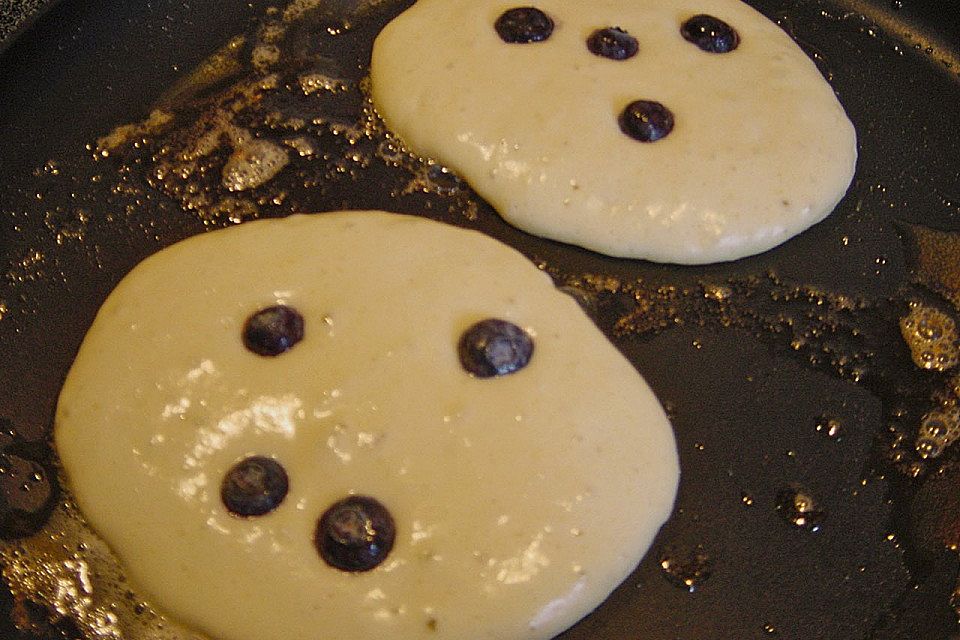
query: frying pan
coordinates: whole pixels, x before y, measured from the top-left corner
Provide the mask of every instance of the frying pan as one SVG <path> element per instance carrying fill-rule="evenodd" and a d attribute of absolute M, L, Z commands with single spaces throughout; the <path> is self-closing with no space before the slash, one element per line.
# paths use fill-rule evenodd
<path fill-rule="evenodd" d="M 680 451 L 682 478 L 676 509 L 640 567 L 599 609 L 561 637 L 565 640 L 752 638 L 956 640 L 960 483 L 958 446 L 924 459 L 913 447 L 921 420 L 938 403 L 949 401 L 949 374 L 919 369 L 901 335 L 899 322 L 916 302 L 958 318 L 950 280 L 960 260 L 960 160 L 960 3 L 931 0 L 750 0 L 796 39 L 830 80 L 859 131 L 860 159 L 851 192 L 826 221 L 771 252 L 732 263 L 690 268 L 614 259 L 526 235 L 508 226 L 464 185 L 442 171 L 408 189 L 416 164 L 388 162 L 371 150 L 368 163 L 344 167 L 345 136 L 311 129 L 324 153 L 298 158 L 271 182 L 250 192 L 256 207 L 236 215 L 265 217 L 342 208 L 378 208 L 424 215 L 483 231 L 518 248 L 577 295 L 598 325 L 645 376 L 671 415 Z M 47 440 L 59 387 L 97 307 L 122 276 L 146 255 L 183 238 L 232 221 L 192 205 L 181 184 L 149 178 L 162 134 L 144 133 L 144 142 L 104 158 L 95 141 L 119 124 L 143 121 L 158 102 L 175 108 L 182 122 L 200 117 L 225 84 L 184 85 L 183 78 L 237 34 L 255 34 L 271 3 L 186 3 L 170 0 L 0 4 L 36 22 L 4 42 L 0 60 L 0 415 L 2 534 L 11 541 L 36 533 L 62 495 Z M 310 21 L 287 34 L 301 66 L 321 58 L 352 79 L 361 80 L 377 27 L 408 2 L 384 2 L 367 20 L 344 25 L 347 0 L 329 0 Z M 0 601 L 0 638 L 81 637 L 81 630 L 23 594 L 15 601 L 4 587 Z M 279 112 L 322 108 L 349 125 L 363 107 L 359 91 L 328 105 L 294 90 L 266 100 Z M 804 519 L 791 510 L 797 491 L 817 502 Z M 197 183 L 203 193 L 220 193 L 216 176 Z"/>

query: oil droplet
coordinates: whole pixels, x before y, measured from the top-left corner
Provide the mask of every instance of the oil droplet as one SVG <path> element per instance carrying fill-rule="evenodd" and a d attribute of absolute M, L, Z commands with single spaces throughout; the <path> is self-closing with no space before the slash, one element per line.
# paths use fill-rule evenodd
<path fill-rule="evenodd" d="M 454 196 L 462 190 L 462 181 L 452 172 L 443 166 L 430 163 L 419 167 L 415 170 L 412 178 L 403 191 L 404 194 L 419 192 L 435 194 L 445 196 Z"/>
<path fill-rule="evenodd" d="M 817 420 L 816 427 L 816 432 L 833 440 L 840 440 L 841 427 L 842 425 L 838 419 L 827 416 L 822 416 Z"/>
<path fill-rule="evenodd" d="M 348 81 L 333 77 L 320 73 L 311 73 L 302 75 L 298 79 L 300 87 L 305 95 L 310 95 L 319 91 L 324 91 L 336 94 L 350 90 L 353 85 Z"/>
<path fill-rule="evenodd" d="M 47 174 L 56 176 L 60 174 L 60 170 L 59 165 L 56 160 L 51 159 L 47 161 L 43 166 L 41 172 Z"/>
<path fill-rule="evenodd" d="M 776 499 L 776 510 L 785 521 L 797 527 L 813 532 L 819 531 L 824 514 L 818 507 L 813 497 L 807 492 L 796 487 L 789 487 L 779 492 Z"/>
<path fill-rule="evenodd" d="M 10 282 L 21 283 L 34 282 L 42 279 L 44 275 L 43 268 L 45 257 L 44 253 L 36 249 L 31 249 L 26 252 L 21 260 L 14 264 L 12 268 L 7 272 L 6 277 Z"/>
<path fill-rule="evenodd" d="M 719 302 L 727 300 L 733 295 L 733 291 L 731 287 L 726 285 L 708 284 L 703 286 L 704 297 L 710 300 Z"/>
<path fill-rule="evenodd" d="M 389 164 L 398 166 L 403 159 L 408 155 L 405 149 L 396 141 L 388 138 L 379 142 L 376 155 Z"/>
<path fill-rule="evenodd" d="M 778 633 L 777 629 L 771 624 L 766 624 L 762 627 L 765 634 L 770 636 L 777 635 Z"/>
<path fill-rule="evenodd" d="M 317 152 L 317 148 L 313 141 L 305 136 L 298 136 L 284 141 L 285 144 L 295 150 L 300 157 L 309 157 L 314 156 Z"/>
<path fill-rule="evenodd" d="M 45 524 L 46 516 L 52 507 L 53 488 L 47 478 L 47 472 L 40 463 L 7 453 L 0 454 L 0 514 L 0 539 L 13 540 L 34 534 Z"/>
<path fill-rule="evenodd" d="M 61 246 L 67 240 L 82 240 L 86 226 L 90 217 L 89 212 L 81 208 L 66 210 L 59 207 L 46 212 L 44 220 L 45 226 L 56 234 L 56 243 Z"/>
<path fill-rule="evenodd" d="M 957 586 L 950 598 L 950 605 L 954 610 L 957 617 L 958 623 L 960 623 L 960 582 L 958 582 Z"/>
<path fill-rule="evenodd" d="M 953 319 L 938 309 L 914 303 L 909 314 L 900 320 L 901 333 L 911 352 L 914 363 L 920 368 L 945 372 L 960 363 L 960 348 L 956 325 Z"/>
<path fill-rule="evenodd" d="M 931 459 L 939 456 L 960 437 L 960 408 L 956 407 L 931 410 L 922 419 L 915 444 L 916 451 L 923 459 Z"/>
<path fill-rule="evenodd" d="M 207 209 L 199 211 L 200 217 L 205 224 L 218 223 L 225 221 L 235 224 L 239 224 L 245 220 L 258 217 L 259 209 L 253 202 L 227 196 L 221 199 Z"/>
<path fill-rule="evenodd" d="M 681 549 L 674 547 L 669 548 L 661 555 L 660 564 L 664 576 L 671 583 L 692 593 L 698 588 L 712 575 L 714 561 L 705 551 L 702 545 L 697 545 L 691 549 Z"/>
<path fill-rule="evenodd" d="M 439 165 L 430 165 L 427 171 L 426 177 L 433 188 L 433 191 L 441 195 L 452 195 L 460 191 L 461 187 L 461 180 L 453 173 L 448 169 Z"/>
<path fill-rule="evenodd" d="M 667 419 L 671 422 L 677 419 L 677 405 L 669 400 L 665 400 L 660 404 L 663 404 L 663 412 L 667 415 Z"/>
<path fill-rule="evenodd" d="M 754 498 L 749 494 L 745 492 L 741 492 L 741 502 L 746 506 L 752 506 L 754 503 Z"/>

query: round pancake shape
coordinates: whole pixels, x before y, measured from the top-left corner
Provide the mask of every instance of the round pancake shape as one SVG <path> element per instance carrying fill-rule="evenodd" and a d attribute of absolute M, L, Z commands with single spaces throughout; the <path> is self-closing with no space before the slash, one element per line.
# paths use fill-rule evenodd
<path fill-rule="evenodd" d="M 733 260 L 773 248 L 827 216 L 845 194 L 856 165 L 856 133 L 832 89 L 803 51 L 775 24 L 740 0 L 595 0 L 539 0 L 532 5 L 551 19 L 554 28 L 546 40 L 518 44 L 505 42 L 493 27 L 499 16 L 516 5 L 500 0 L 420 0 L 385 27 L 375 42 L 371 68 L 373 101 L 387 124 L 416 153 L 438 160 L 456 171 L 510 223 L 530 233 L 615 256 L 689 265 Z M 737 30 L 737 47 L 724 53 L 707 52 L 681 34 L 682 24 L 701 13 L 718 18 Z M 637 102 L 662 104 L 672 117 L 672 131 L 651 141 L 638 141 L 621 127 L 625 108 Z M 637 52 L 620 60 L 592 53 L 590 42 L 596 31 L 613 27 L 637 40 Z"/>
<path fill-rule="evenodd" d="M 117 553 L 134 587 L 171 617 L 218 640 L 302 640 L 551 638 L 593 609 L 635 568 L 673 507 L 679 472 L 673 433 L 663 410 L 642 377 L 569 298 L 520 253 L 482 234 L 411 216 L 374 212 L 338 212 L 259 221 L 196 236 L 161 251 L 132 269 L 103 304 L 66 379 L 57 408 L 54 439 L 70 488 L 86 519 Z M 333 506 L 357 503 L 382 505 L 392 528 L 375 564 L 356 571 L 337 568 L 320 557 L 321 517 Z M 457 347 L 467 329 L 489 318 L 518 326 L 533 340 L 528 361 L 489 378 L 469 374 L 462 365 Z M 295 343 L 264 356 L 244 346 L 252 317 L 262 320 L 265 308 L 285 328 L 297 316 Z M 241 516 L 227 510 L 221 493 L 243 500 L 252 467 L 273 491 Z"/>

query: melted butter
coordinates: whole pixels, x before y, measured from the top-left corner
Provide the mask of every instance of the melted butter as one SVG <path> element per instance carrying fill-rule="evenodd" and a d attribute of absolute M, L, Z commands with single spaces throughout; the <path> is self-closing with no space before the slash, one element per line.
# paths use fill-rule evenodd
<path fill-rule="evenodd" d="M 371 67 L 373 101 L 389 126 L 417 153 L 439 160 L 461 174 L 507 221 L 529 232 L 617 256 L 681 263 L 703 263 L 730 260 L 771 249 L 825 217 L 842 198 L 852 178 L 856 159 L 856 134 L 832 90 L 809 58 L 781 29 L 746 4 L 733 0 L 703 0 L 692 11 L 686 2 L 574 2 L 545 0 L 536 6 L 552 16 L 557 26 L 548 40 L 528 45 L 504 44 L 493 29 L 504 3 L 467 0 L 420 0 L 383 30 L 375 42 Z M 616 121 L 624 105 L 635 99 L 657 100 L 673 111 L 677 123 L 671 134 L 656 143 L 639 143 L 622 134 Z M 743 39 L 736 50 L 724 55 L 707 54 L 680 37 L 679 25 L 695 11 L 717 16 L 736 27 Z M 584 44 L 588 34 L 602 25 L 617 25 L 640 38 L 640 54 L 624 62 L 593 56 Z"/>
<path fill-rule="evenodd" d="M 224 166 L 222 181 L 224 186 L 230 191 L 242 191 L 258 187 L 268 182 L 280 172 L 290 161 L 286 151 L 281 147 L 271 142 L 262 140 L 248 140 L 239 144 Z"/>
<path fill-rule="evenodd" d="M 58 407 L 55 438 L 67 479 L 86 518 L 118 554 L 133 587 L 176 620 L 220 640 L 353 638 L 551 638 L 594 608 L 635 567 L 672 508 L 679 470 L 668 419 L 640 376 L 549 277 L 513 250 L 479 234 L 412 217 L 367 212 L 316 215 L 250 223 L 192 238 L 150 257 L 126 277 L 103 305 L 67 378 Z M 323 564 L 312 544 L 317 519 L 330 504 L 349 494 L 371 495 L 389 507 L 397 524 L 397 542 L 383 564 L 364 574 L 346 574 Z M 483 381 L 463 372 L 456 354 L 460 332 L 484 316 L 505 318 L 526 328 L 537 343 L 532 363 L 514 375 Z M 290 479 L 290 493 L 277 510 L 261 518 L 240 519 L 227 512 L 218 498 L 223 476 L 237 459 L 263 454 L 281 461 Z M 242 347 L 241 328 L 248 315 L 280 298 L 305 317 L 305 339 L 277 358 L 258 357 Z"/>
<path fill-rule="evenodd" d="M 960 261 L 956 260 L 960 252 L 960 233 L 941 231 L 915 226 L 910 228 L 917 252 L 917 277 L 920 282 L 941 294 L 951 302 L 956 309 L 960 312 Z"/>
<path fill-rule="evenodd" d="M 909 314 L 900 320 L 901 333 L 911 352 L 914 363 L 919 368 L 943 372 L 954 368 L 960 361 L 960 347 L 956 325 L 953 319 L 941 311 L 935 308 L 913 303 Z"/>

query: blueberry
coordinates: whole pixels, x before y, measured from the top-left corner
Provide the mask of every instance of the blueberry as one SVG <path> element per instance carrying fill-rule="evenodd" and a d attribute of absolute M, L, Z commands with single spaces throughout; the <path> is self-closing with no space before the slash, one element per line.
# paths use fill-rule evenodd
<path fill-rule="evenodd" d="M 246 322 L 243 329 L 243 342 L 247 349 L 259 355 L 266 356 L 277 356 L 290 349 L 304 337 L 304 321 L 300 313 L 291 307 L 282 305 L 277 305 L 262 309 L 249 317 Z"/>
<path fill-rule="evenodd" d="M 226 474 L 221 485 L 221 500 L 229 511 L 236 515 L 246 517 L 263 515 L 276 509 L 286 496 L 288 489 L 288 477 L 282 465 L 273 459 L 261 456 L 251 456 L 235 464 Z"/>
<path fill-rule="evenodd" d="M 622 131 L 629 136 L 641 142 L 654 142 L 666 136 L 672 131 L 674 124 L 674 118 L 672 112 L 659 102 L 643 100 L 639 100 L 631 103 L 625 108 L 619 119 L 619 124 Z"/>
<path fill-rule="evenodd" d="M 495 29 L 503 41 L 509 43 L 527 43 L 544 41 L 550 37 L 554 28 L 554 21 L 542 11 L 533 7 L 520 7 L 507 10 L 498 18 L 495 24 Z"/>
<path fill-rule="evenodd" d="M 481 378 L 486 378 L 514 373 L 527 365 L 531 357 L 534 345 L 530 335 L 517 325 L 502 320 L 490 318 L 481 321 L 473 325 L 462 334 L 458 347 L 458 351 L 461 364 L 468 373 Z"/>
<path fill-rule="evenodd" d="M 362 496 L 350 496 L 336 503 L 326 510 L 318 521 L 314 541 L 319 554 L 328 565 L 344 571 L 361 572 L 370 570 L 382 563 L 392 549 L 396 533 L 395 523 L 388 509 L 373 498 Z"/>
<path fill-rule="evenodd" d="M 681 27 L 681 33 L 684 38 L 706 52 L 715 53 L 726 53 L 736 49 L 740 41 L 737 31 L 727 23 L 710 15 L 701 14 L 688 19 Z"/>
<path fill-rule="evenodd" d="M 595 55 L 615 60 L 624 60 L 635 56 L 639 49 L 638 40 L 617 26 L 596 30 L 590 35 L 587 41 L 587 48 Z"/>

